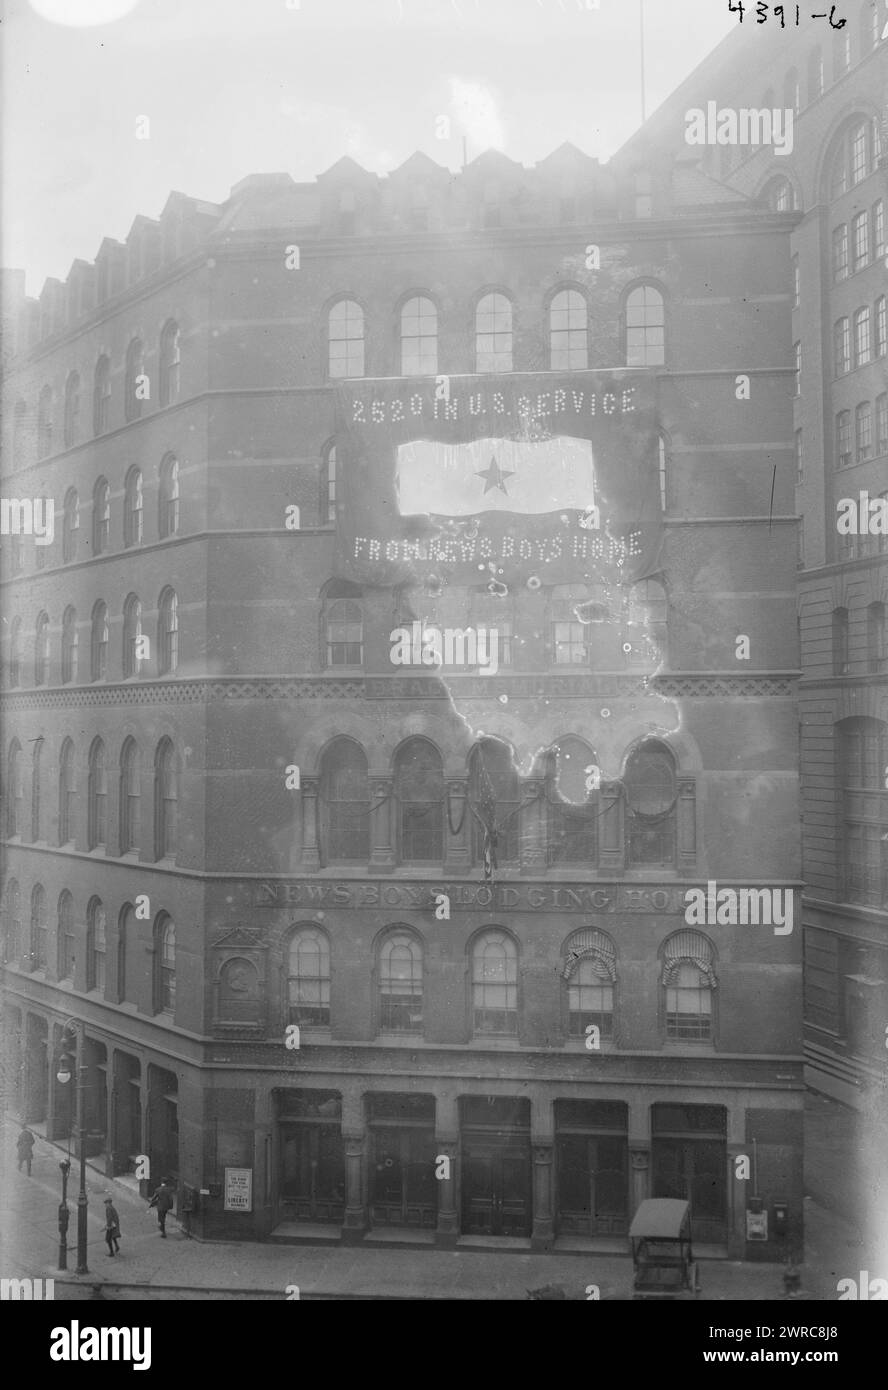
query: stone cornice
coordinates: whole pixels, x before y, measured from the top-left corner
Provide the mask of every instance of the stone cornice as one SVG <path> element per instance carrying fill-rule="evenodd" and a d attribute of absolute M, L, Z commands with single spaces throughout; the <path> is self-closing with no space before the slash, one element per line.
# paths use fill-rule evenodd
<path fill-rule="evenodd" d="M 452 677 L 446 682 L 423 676 L 375 676 L 339 678 L 316 674 L 312 676 L 257 676 L 166 681 L 150 681 L 5 691 L 0 699 L 7 714 L 38 710 L 145 705 L 205 704 L 236 700 L 277 700 L 316 699 L 353 700 L 450 698 L 459 692 L 469 699 L 490 693 L 489 682 L 477 677 Z M 516 691 L 513 698 L 533 698 L 541 692 L 554 698 L 637 697 L 646 694 L 670 698 L 792 698 L 796 694 L 799 673 L 746 674 L 715 673 L 665 674 L 652 678 L 619 674 L 546 675 L 500 674 L 497 688 Z M 528 692 L 518 693 L 523 684 Z"/>

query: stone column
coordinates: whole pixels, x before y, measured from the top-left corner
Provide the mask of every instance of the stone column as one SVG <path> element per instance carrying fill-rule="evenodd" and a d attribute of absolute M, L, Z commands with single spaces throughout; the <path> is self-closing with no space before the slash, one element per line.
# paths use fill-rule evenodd
<path fill-rule="evenodd" d="M 520 875 L 538 875 L 544 873 L 547 867 L 547 839 L 546 802 L 543 794 L 545 783 L 540 779 L 521 782 L 522 800 L 529 802 L 519 814 L 520 830 Z"/>
<path fill-rule="evenodd" d="M 365 1148 L 366 1126 L 364 1115 L 362 1094 L 345 1092 L 343 1096 L 341 1128 L 345 1154 L 345 1169 L 346 1187 L 344 1216 L 341 1236 L 343 1244 L 355 1244 L 360 1241 L 367 1227 L 367 1212 L 365 1198 Z"/>
<path fill-rule="evenodd" d="M 455 1248 L 460 1227 L 457 1197 L 459 1150 L 459 1126 L 457 1098 L 453 1095 L 447 1094 L 438 1096 L 436 1107 L 436 1127 L 435 1131 L 436 1159 L 445 1158 L 449 1160 L 449 1175 L 436 1180 L 438 1207 L 435 1242 L 438 1247 Z"/>
<path fill-rule="evenodd" d="M 445 854 L 444 873 L 448 875 L 465 874 L 471 863 L 470 841 L 471 831 L 471 812 L 468 805 L 468 784 L 466 778 L 448 778 L 446 782 L 445 827 Z M 450 821 L 453 825 L 457 830 L 451 829 Z"/>
<path fill-rule="evenodd" d="M 550 1142 L 545 1144 L 534 1143 L 532 1148 L 533 1160 L 533 1209 L 532 1246 L 534 1250 L 549 1250 L 554 1242 L 553 1182 L 554 1144 Z"/>
<path fill-rule="evenodd" d="M 301 776 L 302 815 L 302 868 L 308 870 L 320 869 L 320 859 L 318 829 L 318 801 L 319 779 L 313 776 Z"/>
<path fill-rule="evenodd" d="M 641 1202 L 647 1199 L 650 1194 L 650 1142 L 640 1143 L 630 1140 L 629 1150 L 631 1178 L 630 1201 L 630 1223 Z"/>
<path fill-rule="evenodd" d="M 389 776 L 371 776 L 370 781 L 371 813 L 370 819 L 371 841 L 371 851 L 369 869 L 370 874 L 388 874 L 395 866 L 395 857 L 393 843 L 393 779 Z"/>
<path fill-rule="evenodd" d="M 751 1145 L 738 1142 L 728 1142 L 727 1147 L 726 1204 L 728 1253 L 731 1259 L 744 1259 L 746 1255 L 746 1217 L 747 1195 L 754 1193 L 752 1171 L 748 1180 L 737 1179 L 735 1159 L 741 1155 L 746 1155 L 750 1160 L 750 1170 L 752 1170 L 751 1157 Z M 762 1241 L 758 1248 L 764 1250 L 769 1247 Z M 769 1237 L 773 1240 L 773 1233 L 769 1231 Z"/>

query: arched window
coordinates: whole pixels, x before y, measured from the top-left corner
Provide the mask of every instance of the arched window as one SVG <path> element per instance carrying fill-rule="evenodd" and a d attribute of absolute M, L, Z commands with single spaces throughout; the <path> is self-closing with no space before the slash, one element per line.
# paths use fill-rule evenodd
<path fill-rule="evenodd" d="M 582 739 L 569 736 L 559 739 L 546 760 L 547 842 L 549 864 L 577 864 L 591 867 L 596 861 L 601 774 L 596 753 Z"/>
<path fill-rule="evenodd" d="M 5 949 L 5 961 L 11 964 L 19 961 L 22 947 L 21 898 L 20 888 L 16 879 L 12 878 L 8 880 L 5 893 L 5 913 L 7 923 Z"/>
<path fill-rule="evenodd" d="M 823 55 L 821 45 L 817 45 L 809 51 L 807 66 L 807 100 L 809 105 L 823 95 L 825 83 Z"/>
<path fill-rule="evenodd" d="M 142 668 L 142 607 L 137 595 L 130 594 L 125 601 L 123 612 L 123 661 L 122 666 L 124 679 L 139 676 Z"/>
<path fill-rule="evenodd" d="M 128 737 L 123 744 L 120 760 L 119 807 L 119 851 L 122 855 L 139 849 L 140 841 L 140 780 L 141 772 L 138 746 L 133 738 Z"/>
<path fill-rule="evenodd" d="M 178 826 L 177 801 L 177 774 L 174 748 L 169 739 L 164 739 L 158 746 L 155 758 L 155 859 L 175 858 L 177 850 Z"/>
<path fill-rule="evenodd" d="M 59 897 L 57 915 L 58 924 L 57 943 L 57 965 L 59 980 L 72 980 L 74 976 L 76 941 L 73 898 L 69 890 L 63 890 Z"/>
<path fill-rule="evenodd" d="M 316 927 L 305 927 L 296 931 L 290 939 L 288 954 L 288 1022 L 303 1026 L 328 1027 L 330 1022 L 330 955 L 329 942 L 325 933 Z"/>
<path fill-rule="evenodd" d="M 22 832 L 23 810 L 23 787 L 22 750 L 18 740 L 14 739 L 10 746 L 7 762 L 7 772 L 6 795 L 7 799 L 6 834 L 7 838 L 19 837 Z"/>
<path fill-rule="evenodd" d="M 99 898 L 93 897 L 89 903 L 87 911 L 87 990 L 94 990 L 104 997 L 106 977 L 106 915 L 104 906 Z"/>
<path fill-rule="evenodd" d="M 561 290 L 553 296 L 549 308 L 549 365 L 551 370 L 582 370 L 588 368 L 588 307 L 584 295 L 577 290 Z"/>
<path fill-rule="evenodd" d="M 885 838 L 888 834 L 888 792 L 885 788 L 885 769 L 888 765 L 888 723 L 868 717 L 855 717 L 844 720 L 836 727 L 838 780 L 841 791 L 843 884 L 842 895 L 846 901 L 882 908 L 888 899 L 888 856 L 885 852 Z"/>
<path fill-rule="evenodd" d="M 110 486 L 106 478 L 100 478 L 95 485 L 93 495 L 93 555 L 97 556 L 107 551 L 110 545 L 111 507 L 110 492 Z"/>
<path fill-rule="evenodd" d="M 22 623 L 21 618 L 17 616 L 12 621 L 9 640 L 9 687 L 18 687 L 21 682 L 21 633 Z"/>
<path fill-rule="evenodd" d="M 708 939 L 698 931 L 682 930 L 669 937 L 664 944 L 662 985 L 664 993 L 665 1033 L 667 1039 L 686 1042 L 707 1042 L 713 1039 L 713 997 L 716 986 L 713 948 Z"/>
<path fill-rule="evenodd" d="M 792 183 L 784 176 L 777 176 L 772 178 L 766 183 L 761 196 L 773 212 L 787 212 L 795 210 L 795 194 Z"/>
<path fill-rule="evenodd" d="M 75 836 L 76 791 L 75 774 L 75 756 L 74 745 L 70 738 L 66 738 L 61 748 L 59 760 L 59 805 L 58 809 L 59 845 L 64 845 L 74 840 Z"/>
<path fill-rule="evenodd" d="M 328 318 L 328 374 L 332 378 L 362 377 L 364 373 L 364 312 L 356 301 L 343 299 L 332 306 Z"/>
<path fill-rule="evenodd" d="M 472 750 L 469 763 L 469 802 L 472 825 L 473 863 L 483 864 L 487 875 L 500 864 L 517 862 L 519 856 L 521 837 L 521 786 L 510 748 L 497 739 L 482 739 Z"/>
<path fill-rule="evenodd" d="M 843 676 L 849 674 L 849 615 L 846 607 L 838 607 L 833 610 L 832 617 L 832 640 L 833 676 Z"/>
<path fill-rule="evenodd" d="M 366 755 L 358 744 L 347 738 L 338 738 L 326 749 L 321 763 L 322 845 L 324 863 L 367 863 L 370 852 L 369 818 L 370 796 Z"/>
<path fill-rule="evenodd" d="M 472 949 L 472 981 L 473 1031 L 475 1035 L 492 1035 L 515 1036 L 518 1030 L 518 966 L 517 949 L 513 938 L 501 929 L 484 931 L 475 939 Z"/>
<path fill-rule="evenodd" d="M 143 344 L 138 338 L 130 342 L 127 350 L 125 368 L 125 391 L 124 404 L 126 421 L 130 422 L 139 419 L 142 413 L 145 381 L 144 376 Z"/>
<path fill-rule="evenodd" d="M 490 293 L 482 297 L 477 304 L 475 314 L 475 371 L 479 373 L 500 372 L 511 372 L 513 368 L 513 309 L 510 299 L 501 293 Z"/>
<path fill-rule="evenodd" d="M 836 200 L 868 177 L 875 167 L 875 149 L 878 127 L 859 115 L 851 118 L 843 127 L 836 138 L 835 147 L 829 166 L 828 190 L 830 199 Z"/>
<path fill-rule="evenodd" d="M 628 863 L 632 865 L 674 865 L 676 849 L 676 784 L 674 759 L 666 746 L 654 739 L 643 743 L 633 751 L 627 761 L 624 777 Z"/>
<path fill-rule="evenodd" d="M 93 402 L 93 432 L 96 437 L 108 431 L 110 420 L 111 384 L 110 362 L 107 356 L 103 355 L 99 359 L 95 368 Z"/>
<path fill-rule="evenodd" d="M 174 404 L 178 399 L 180 391 L 180 368 L 181 356 L 180 331 L 177 323 L 171 320 L 165 324 L 161 334 L 159 349 L 159 380 L 158 401 L 160 408 Z"/>
<path fill-rule="evenodd" d="M 134 1002 L 129 1000 L 127 975 L 130 950 L 137 942 L 137 929 L 134 909 L 131 904 L 125 904 L 120 912 L 118 920 L 117 955 L 117 999 L 119 1003 Z"/>
<path fill-rule="evenodd" d="M 876 300 L 874 317 L 875 327 L 875 339 L 874 356 L 883 358 L 888 352 L 888 297 L 882 295 Z"/>
<path fill-rule="evenodd" d="M 565 963 L 563 974 L 567 987 L 568 1036 L 583 1037 L 591 1026 L 597 1027 L 601 1038 L 612 1039 L 614 1031 L 614 996 L 616 977 L 616 956 L 614 944 L 604 932 L 591 929 L 584 929 L 572 934 L 565 945 Z"/>
<path fill-rule="evenodd" d="M 166 587 L 160 595 L 158 610 L 158 674 L 163 675 L 174 674 L 178 667 L 178 647 L 179 635 L 178 612 L 178 599 L 174 590 Z"/>
<path fill-rule="evenodd" d="M 878 601 L 868 605 L 866 613 L 867 661 L 868 673 L 883 673 L 888 667 L 888 629 L 886 629 L 886 608 L 884 602 Z"/>
<path fill-rule="evenodd" d="M 873 449 L 872 408 L 869 401 L 859 403 L 855 408 L 855 457 L 856 463 L 866 461 L 872 457 Z"/>
<path fill-rule="evenodd" d="M 410 376 L 435 375 L 437 371 L 437 310 L 433 301 L 427 297 L 417 296 L 406 301 L 402 308 L 400 319 L 401 375 Z"/>
<path fill-rule="evenodd" d="M 45 893 L 42 885 L 38 883 L 32 888 L 30 923 L 30 943 L 29 947 L 32 969 L 45 972 L 47 964 L 47 926 Z"/>
<path fill-rule="evenodd" d="M 326 450 L 322 460 L 320 512 L 321 525 L 334 525 L 336 520 L 336 447 L 331 444 Z"/>
<path fill-rule="evenodd" d="M 665 305 L 662 293 L 654 285 L 646 284 L 635 287 L 626 297 L 625 307 L 626 360 L 628 366 L 651 367 L 665 365 Z"/>
<path fill-rule="evenodd" d="M 791 110 L 796 118 L 800 112 L 800 85 L 798 71 L 793 67 L 787 73 L 784 80 L 783 97 L 783 106 Z"/>
<path fill-rule="evenodd" d="M 853 313 L 853 357 L 854 367 L 857 368 L 870 362 L 872 354 L 871 314 L 869 306 L 863 306 Z"/>
<path fill-rule="evenodd" d="M 440 863 L 443 859 L 443 816 L 444 786 L 441 756 L 437 749 L 425 739 L 415 738 L 404 743 L 398 751 L 395 767 L 395 792 L 398 811 L 399 857 L 401 863 Z"/>
<path fill-rule="evenodd" d="M 158 526 L 160 539 L 165 539 L 177 534 L 179 527 L 179 461 L 172 455 L 167 455 L 161 464 L 159 485 L 158 502 L 159 511 Z"/>
<path fill-rule="evenodd" d="M 38 458 L 46 458 L 52 451 L 52 389 L 48 384 L 41 389 L 38 399 L 37 432 Z"/>
<path fill-rule="evenodd" d="M 324 604 L 325 650 L 325 664 L 329 667 L 345 666 L 358 668 L 363 662 L 363 617 L 361 604 L 356 597 L 331 597 L 336 590 L 328 589 Z"/>
<path fill-rule="evenodd" d="M 397 931 L 384 937 L 379 949 L 379 1032 L 421 1033 L 423 1024 L 422 946 L 410 932 Z"/>
<path fill-rule="evenodd" d="M 175 1015 L 176 985 L 176 963 L 175 954 L 176 948 L 175 925 L 167 914 L 161 914 L 155 928 L 155 953 L 156 965 L 155 988 L 155 1011 Z"/>
<path fill-rule="evenodd" d="M 91 850 L 106 844 L 107 822 L 107 783 L 105 751 L 103 741 L 97 737 L 91 746 L 89 756 L 88 779 L 88 848 Z"/>
<path fill-rule="evenodd" d="M 34 740 L 32 755 L 31 780 L 31 817 L 30 838 L 33 843 L 42 840 L 42 772 L 44 747 L 45 741 L 41 736 Z"/>
<path fill-rule="evenodd" d="M 143 537 L 143 482 L 141 470 L 134 466 L 128 471 L 125 483 L 124 514 L 124 546 L 131 547 L 140 544 Z"/>
<path fill-rule="evenodd" d="M 71 371 L 66 379 L 64 403 L 63 439 L 65 448 L 69 448 L 77 443 L 79 432 L 79 425 L 81 382 L 79 373 Z"/>
<path fill-rule="evenodd" d="M 63 684 L 76 683 L 78 672 L 78 646 L 79 642 L 76 611 L 73 606 L 68 606 L 64 612 L 62 624 L 61 663 L 61 680 Z"/>
<path fill-rule="evenodd" d="M 50 639 L 49 618 L 45 612 L 41 612 L 37 617 L 35 632 L 34 667 L 34 686 L 40 686 L 45 684 L 48 678 L 50 665 Z"/>
<path fill-rule="evenodd" d="M 100 599 L 94 606 L 91 622 L 91 681 L 107 680 L 108 675 L 109 628 L 106 604 Z"/>
<path fill-rule="evenodd" d="M 76 559 L 77 534 L 79 527 L 79 502 L 77 490 L 69 487 L 64 499 L 63 516 L 62 555 L 63 563 L 70 563 Z"/>

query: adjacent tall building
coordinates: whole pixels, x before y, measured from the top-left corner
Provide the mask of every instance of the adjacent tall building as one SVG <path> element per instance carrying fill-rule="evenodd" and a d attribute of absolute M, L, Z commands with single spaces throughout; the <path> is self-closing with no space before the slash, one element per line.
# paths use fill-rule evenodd
<path fill-rule="evenodd" d="M 885 218 L 888 199 L 888 10 L 882 0 L 834 6 L 833 23 L 803 15 L 800 27 L 757 26 L 750 6 L 746 19 L 685 82 L 620 154 L 630 162 L 686 147 L 686 112 L 714 101 L 718 109 L 777 108 L 793 112 L 793 143 L 784 155 L 767 145 L 691 147 L 703 171 L 729 188 L 792 217 L 792 335 L 796 377 L 793 426 L 797 466 L 795 506 L 801 516 L 798 563 L 798 614 L 802 668 L 800 694 L 805 956 L 805 1052 L 811 1085 L 849 1104 L 880 1109 L 886 1097 L 885 1043 L 888 1009 L 888 535 L 872 506 L 867 522 L 845 531 L 843 500 L 855 502 L 855 513 L 888 496 L 888 327 Z"/>
<path fill-rule="evenodd" d="M 220 207 L 173 194 L 164 210 L 20 307 L 4 405 L 3 496 L 49 500 L 54 538 L 4 537 L 4 1008 L 14 1107 L 57 1137 L 71 1126 L 70 1099 L 55 1078 L 65 1019 L 84 1024 L 89 1143 L 114 1175 L 149 1157 L 152 1183 L 170 1173 L 202 1236 L 532 1244 L 536 1248 L 621 1249 L 634 1208 L 647 1195 L 690 1197 L 698 1243 L 734 1257 L 781 1259 L 801 1242 L 802 1055 L 794 440 L 792 212 L 759 203 L 680 158 L 600 164 L 565 146 L 531 170 L 488 152 L 455 176 L 420 154 L 383 179 L 345 159 L 307 185 L 282 174 L 247 177 Z M 496 633 L 497 673 L 466 645 L 443 669 L 393 663 L 395 632 Z M 547 511 L 532 475 L 572 458 L 595 484 L 585 509 L 573 493 Z M 429 456 L 446 482 L 430 520 L 405 499 L 430 481 Z M 732 916 L 728 889 L 751 889 L 752 921 Z M 456 474 L 474 484 L 478 502 L 453 502 Z M 706 901 L 688 915 L 688 888 Z"/>

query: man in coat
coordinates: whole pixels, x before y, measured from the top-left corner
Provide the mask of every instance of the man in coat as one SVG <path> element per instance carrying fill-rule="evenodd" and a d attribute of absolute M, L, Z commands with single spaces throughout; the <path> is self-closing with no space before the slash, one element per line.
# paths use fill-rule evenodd
<path fill-rule="evenodd" d="M 26 1166 L 27 1174 L 30 1177 L 35 1139 L 29 1128 L 24 1126 L 17 1140 L 18 1171 L 22 1169 L 23 1162 Z"/>
<path fill-rule="evenodd" d="M 119 1216 L 113 1204 L 111 1196 L 104 1198 L 105 1206 L 106 1232 L 105 1237 L 108 1248 L 109 1255 L 114 1256 L 119 1250 L 120 1223 Z"/>
<path fill-rule="evenodd" d="M 167 1179 L 163 1179 L 154 1194 L 149 1204 L 149 1208 L 156 1207 L 161 1238 L 166 1238 L 165 1223 L 167 1215 L 176 1202 L 173 1190 Z"/>

